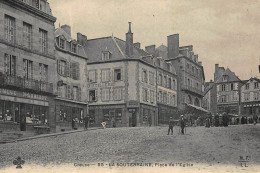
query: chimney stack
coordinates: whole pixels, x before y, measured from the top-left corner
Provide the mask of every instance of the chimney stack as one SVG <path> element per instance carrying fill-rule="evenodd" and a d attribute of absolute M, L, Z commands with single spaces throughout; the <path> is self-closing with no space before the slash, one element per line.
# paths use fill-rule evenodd
<path fill-rule="evenodd" d="M 151 46 L 146 46 L 145 49 L 145 51 L 149 53 L 150 54 L 154 55 L 155 53 L 155 45 L 149 45 Z"/>
<path fill-rule="evenodd" d="M 87 46 L 87 36 L 84 35 L 80 33 L 77 33 L 77 42 L 84 47 Z"/>
<path fill-rule="evenodd" d="M 71 27 L 68 25 L 62 25 L 61 27 L 71 38 Z"/>
<path fill-rule="evenodd" d="M 134 46 L 140 49 L 141 45 L 140 42 L 136 42 L 135 44 L 134 42 Z"/>
<path fill-rule="evenodd" d="M 172 34 L 174 35 L 167 36 L 167 49 L 168 53 L 167 55 L 168 59 L 171 58 L 177 57 L 179 54 L 179 34 Z"/>
<path fill-rule="evenodd" d="M 133 55 L 133 33 L 131 31 L 131 22 L 127 22 L 129 23 L 129 30 L 127 34 L 126 32 L 126 46 L 125 50 L 126 54 L 128 57 L 132 57 Z"/>

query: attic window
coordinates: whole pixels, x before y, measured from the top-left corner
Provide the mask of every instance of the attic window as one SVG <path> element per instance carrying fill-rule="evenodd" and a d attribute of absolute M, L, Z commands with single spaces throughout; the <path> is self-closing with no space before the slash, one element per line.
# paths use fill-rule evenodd
<path fill-rule="evenodd" d="M 102 52 L 102 60 L 109 60 L 111 55 L 112 54 L 108 51 L 104 51 L 106 52 Z"/>
<path fill-rule="evenodd" d="M 71 51 L 74 53 L 76 53 L 77 49 L 77 45 L 75 43 L 71 43 Z"/>
<path fill-rule="evenodd" d="M 227 75 L 223 75 L 223 82 L 227 82 L 228 80 L 228 76 Z"/>
<path fill-rule="evenodd" d="M 59 46 L 61 49 L 65 49 L 65 39 L 61 38 L 59 40 Z"/>

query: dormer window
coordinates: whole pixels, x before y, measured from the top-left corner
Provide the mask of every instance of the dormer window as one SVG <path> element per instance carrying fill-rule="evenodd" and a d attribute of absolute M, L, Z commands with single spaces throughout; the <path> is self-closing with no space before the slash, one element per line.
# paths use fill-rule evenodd
<path fill-rule="evenodd" d="M 71 46 L 71 50 L 73 53 L 77 53 L 77 45 L 74 43 L 73 42 Z"/>
<path fill-rule="evenodd" d="M 102 60 L 109 60 L 110 58 L 111 53 L 108 51 L 104 51 L 106 52 L 102 52 Z"/>
<path fill-rule="evenodd" d="M 61 38 L 59 38 L 59 46 L 61 49 L 65 49 L 65 39 Z"/>
<path fill-rule="evenodd" d="M 223 75 L 223 82 L 227 82 L 228 80 L 228 76 L 227 75 Z"/>

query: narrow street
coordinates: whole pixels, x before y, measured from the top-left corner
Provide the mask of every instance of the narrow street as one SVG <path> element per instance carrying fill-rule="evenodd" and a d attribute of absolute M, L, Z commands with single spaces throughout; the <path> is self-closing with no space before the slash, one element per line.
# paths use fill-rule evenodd
<path fill-rule="evenodd" d="M 210 128 L 200 127 L 188 127 L 185 135 L 178 134 L 178 127 L 175 127 L 173 135 L 167 135 L 167 127 L 147 127 L 102 129 L 82 132 L 64 135 L 31 140 L 14 143 L 0 144 L 0 150 L 1 168 L 13 166 L 13 160 L 20 155 L 26 164 L 33 164 L 45 166 L 51 164 L 94 163 L 106 162 L 113 163 L 175 163 L 179 162 L 197 164 L 214 165 L 223 164 L 236 166 L 240 166 L 238 160 L 242 157 L 250 156 L 249 165 L 255 165 L 260 162 L 260 157 L 259 153 L 260 147 L 260 124 L 256 125 L 244 125 L 224 127 L 214 127 Z"/>

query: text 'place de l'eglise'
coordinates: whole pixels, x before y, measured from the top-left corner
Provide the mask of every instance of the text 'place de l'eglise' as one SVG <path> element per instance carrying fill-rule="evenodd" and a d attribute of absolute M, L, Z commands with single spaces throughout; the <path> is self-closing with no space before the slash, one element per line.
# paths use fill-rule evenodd
<path fill-rule="evenodd" d="M 259 113 L 260 101 L 260 80 L 256 78 L 241 80 L 228 68 L 220 67 L 217 63 L 215 67 L 214 80 L 206 82 L 202 63 L 196 53 L 196 49 L 192 45 L 184 46 L 179 46 L 179 34 L 167 35 L 167 45 L 149 45 L 143 50 L 139 42 L 134 42 L 133 26 L 126 21 L 126 38 L 119 38 L 113 36 L 91 39 L 81 33 L 77 33 L 77 38 L 72 38 L 71 27 L 65 24 L 55 29 L 56 18 L 52 14 L 49 3 L 45 0 L 0 0 L 0 125 L 0 130 L 11 130 L 31 131 L 35 130 L 35 126 L 41 126 L 48 127 L 52 133 L 72 129 L 72 123 L 74 119 L 79 128 L 83 127 L 83 118 L 89 116 L 89 126 L 101 126 L 101 122 L 107 122 L 108 127 L 156 126 L 160 124 L 167 124 L 170 117 L 177 120 L 183 113 L 193 122 L 201 116 L 226 112 L 236 118 L 249 117 Z"/>

